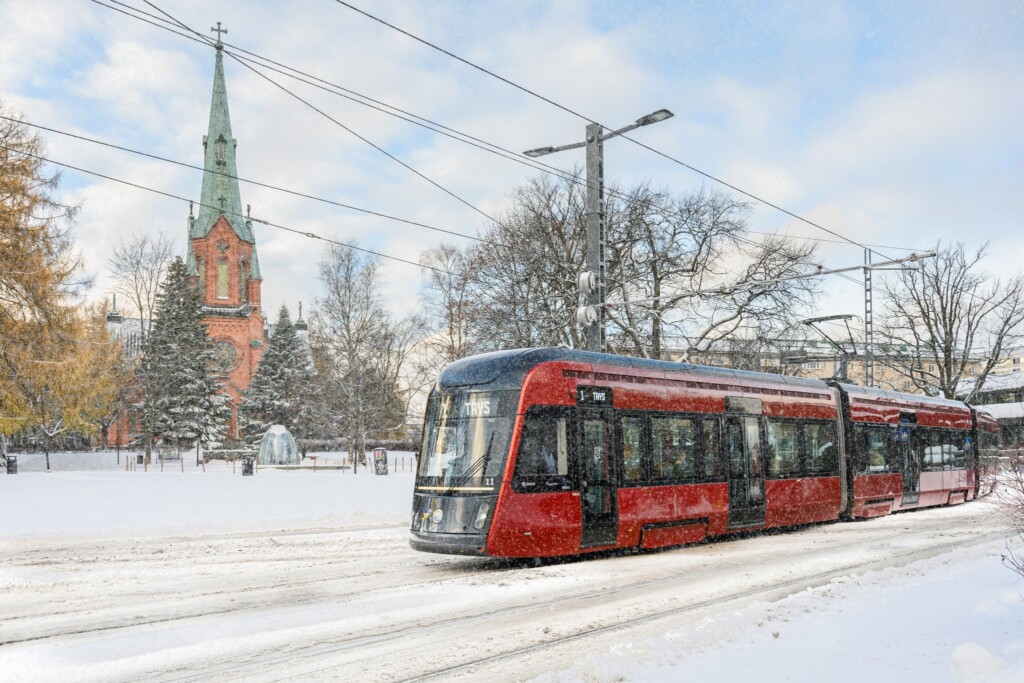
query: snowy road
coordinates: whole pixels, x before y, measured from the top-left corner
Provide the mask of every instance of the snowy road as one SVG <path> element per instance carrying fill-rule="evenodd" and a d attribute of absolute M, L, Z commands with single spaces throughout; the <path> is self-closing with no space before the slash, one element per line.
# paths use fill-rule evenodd
<path fill-rule="evenodd" d="M 842 576 L 906 563 L 1008 535 L 983 502 L 953 508 L 915 512 L 865 522 L 823 525 L 779 535 L 764 535 L 648 554 L 603 557 L 539 566 L 415 553 L 408 547 L 406 524 L 139 539 L 0 540 L 0 667 L 15 680 L 109 681 L 114 680 L 344 680 L 348 681 L 455 680 L 520 680 L 569 667 L 582 656 L 695 623 L 715 613 L 785 596 Z"/>

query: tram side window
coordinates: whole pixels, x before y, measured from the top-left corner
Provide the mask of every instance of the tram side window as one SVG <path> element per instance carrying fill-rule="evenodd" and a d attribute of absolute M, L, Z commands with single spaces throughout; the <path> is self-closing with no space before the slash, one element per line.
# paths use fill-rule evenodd
<path fill-rule="evenodd" d="M 692 478 L 696 475 L 696 442 L 695 425 L 692 419 L 673 417 L 655 417 L 651 419 L 652 425 L 652 467 L 651 478 L 657 480 L 674 480 Z"/>
<path fill-rule="evenodd" d="M 567 418 L 562 411 L 541 410 L 529 412 L 526 416 L 516 464 L 516 477 L 521 480 L 543 480 L 553 483 L 561 483 L 561 479 L 568 474 L 568 437 Z"/>
<path fill-rule="evenodd" d="M 917 447 L 919 454 L 921 469 L 925 471 L 933 470 L 935 454 L 933 450 L 933 446 L 932 433 L 930 429 L 920 428 L 915 429 Z"/>
<path fill-rule="evenodd" d="M 948 470 L 955 469 L 963 469 L 966 465 L 965 449 L 970 447 L 969 434 L 960 430 L 943 429 L 941 430 L 933 430 L 934 437 L 938 442 L 938 449 L 941 454 L 942 469 Z"/>
<path fill-rule="evenodd" d="M 857 425 L 854 429 L 854 439 L 856 446 L 856 474 L 871 474 L 884 473 L 890 471 L 887 454 L 890 449 L 889 442 L 890 428 L 885 426 L 871 426 Z"/>
<path fill-rule="evenodd" d="M 938 449 L 941 456 L 941 469 L 948 470 L 952 468 L 953 458 L 953 451 L 955 448 L 952 444 L 952 433 L 948 430 L 935 430 L 936 434 L 935 438 L 938 442 Z"/>
<path fill-rule="evenodd" d="M 769 467 L 769 476 L 792 476 L 800 473 L 800 465 L 797 446 L 797 425 L 793 423 L 781 422 L 769 419 L 767 427 Z"/>
<path fill-rule="evenodd" d="M 967 455 L 972 446 L 972 440 L 969 432 L 961 432 L 955 431 L 953 434 L 952 443 L 954 444 L 953 457 L 953 467 L 956 469 L 964 469 L 967 465 Z"/>
<path fill-rule="evenodd" d="M 622 417 L 621 422 L 621 443 L 623 462 L 623 477 L 626 482 L 642 481 L 643 477 L 642 458 L 642 451 L 644 419 L 640 417 Z"/>
<path fill-rule="evenodd" d="M 807 474 L 814 475 L 832 475 L 837 473 L 837 442 L 835 428 L 832 422 L 803 424 L 803 440 Z"/>
<path fill-rule="evenodd" d="M 721 435 L 720 430 L 720 421 L 716 419 L 704 419 L 702 423 L 703 431 L 703 475 L 706 480 L 715 480 L 721 477 L 721 469 L 719 460 Z"/>
<path fill-rule="evenodd" d="M 924 429 L 918 428 L 918 439 L 922 452 L 922 469 L 928 471 L 936 471 L 944 469 L 944 455 L 946 448 L 943 442 L 942 430 L 930 429 Z"/>

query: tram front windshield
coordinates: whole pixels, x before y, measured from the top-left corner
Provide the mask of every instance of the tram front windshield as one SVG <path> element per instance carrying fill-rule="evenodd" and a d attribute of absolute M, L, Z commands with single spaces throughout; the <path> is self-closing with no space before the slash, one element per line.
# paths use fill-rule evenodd
<path fill-rule="evenodd" d="M 423 444 L 417 474 L 416 491 L 446 495 L 473 495 L 491 493 L 497 489 L 508 450 L 513 419 L 502 411 L 506 392 L 443 395 L 435 394 L 429 398 Z"/>

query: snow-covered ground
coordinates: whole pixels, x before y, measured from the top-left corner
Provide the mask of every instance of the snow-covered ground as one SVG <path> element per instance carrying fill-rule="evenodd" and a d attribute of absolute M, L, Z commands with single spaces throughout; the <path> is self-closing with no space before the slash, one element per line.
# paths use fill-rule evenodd
<path fill-rule="evenodd" d="M 253 477 L 241 477 L 241 465 L 215 460 L 197 468 L 195 454 L 185 454 L 184 460 L 151 465 L 146 472 L 140 464 L 134 471 L 124 471 L 124 457 L 134 457 L 134 453 L 122 452 L 119 459 L 115 452 L 51 454 L 51 472 L 45 473 L 45 454 L 18 454 L 18 476 L 0 475 L 0 538 L 46 534 L 97 536 L 273 530 L 317 526 L 332 527 L 373 522 L 401 523 L 409 520 L 413 478 L 411 468 L 400 471 L 412 456 L 409 452 L 392 454 L 400 468 L 391 467 L 392 475 L 378 477 L 364 467 L 357 471 L 320 469 L 314 473 L 309 458 L 305 470 L 285 470 L 263 467 Z M 331 453 L 318 456 L 318 468 L 342 462 L 343 455 Z"/>
<path fill-rule="evenodd" d="M 567 563 L 509 563 L 415 553 L 406 544 L 412 477 L 407 471 L 379 477 L 366 470 L 263 471 L 246 478 L 226 463 L 178 466 L 126 472 L 107 454 L 54 457 L 48 475 L 22 455 L 17 476 L 0 475 L 0 681 L 247 680 L 482 680 L 595 681 L 887 681 L 1024 682 L 1024 582 L 999 562 L 1009 534 L 984 502 L 848 524 L 821 525 L 781 535 L 763 535 L 661 552 L 596 557 Z"/>
<path fill-rule="evenodd" d="M 853 682 L 952 681 L 958 683 L 1021 683 L 1024 679 L 1024 583 L 998 560 L 1003 542 L 962 549 L 903 566 L 836 578 L 822 586 L 808 588 L 777 601 L 761 602 L 716 614 L 681 629 L 668 628 L 663 636 L 614 646 L 604 653 L 591 655 L 567 671 L 539 676 L 536 682 L 569 681 L 641 681 L 674 683 L 682 681 L 736 681 Z"/>

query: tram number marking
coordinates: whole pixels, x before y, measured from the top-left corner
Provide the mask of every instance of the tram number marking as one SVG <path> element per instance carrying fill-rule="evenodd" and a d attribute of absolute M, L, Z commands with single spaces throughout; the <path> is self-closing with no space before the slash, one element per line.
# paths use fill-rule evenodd
<path fill-rule="evenodd" d="M 493 487 L 495 483 L 495 481 L 493 477 L 489 478 L 484 478 L 483 485 Z"/>

